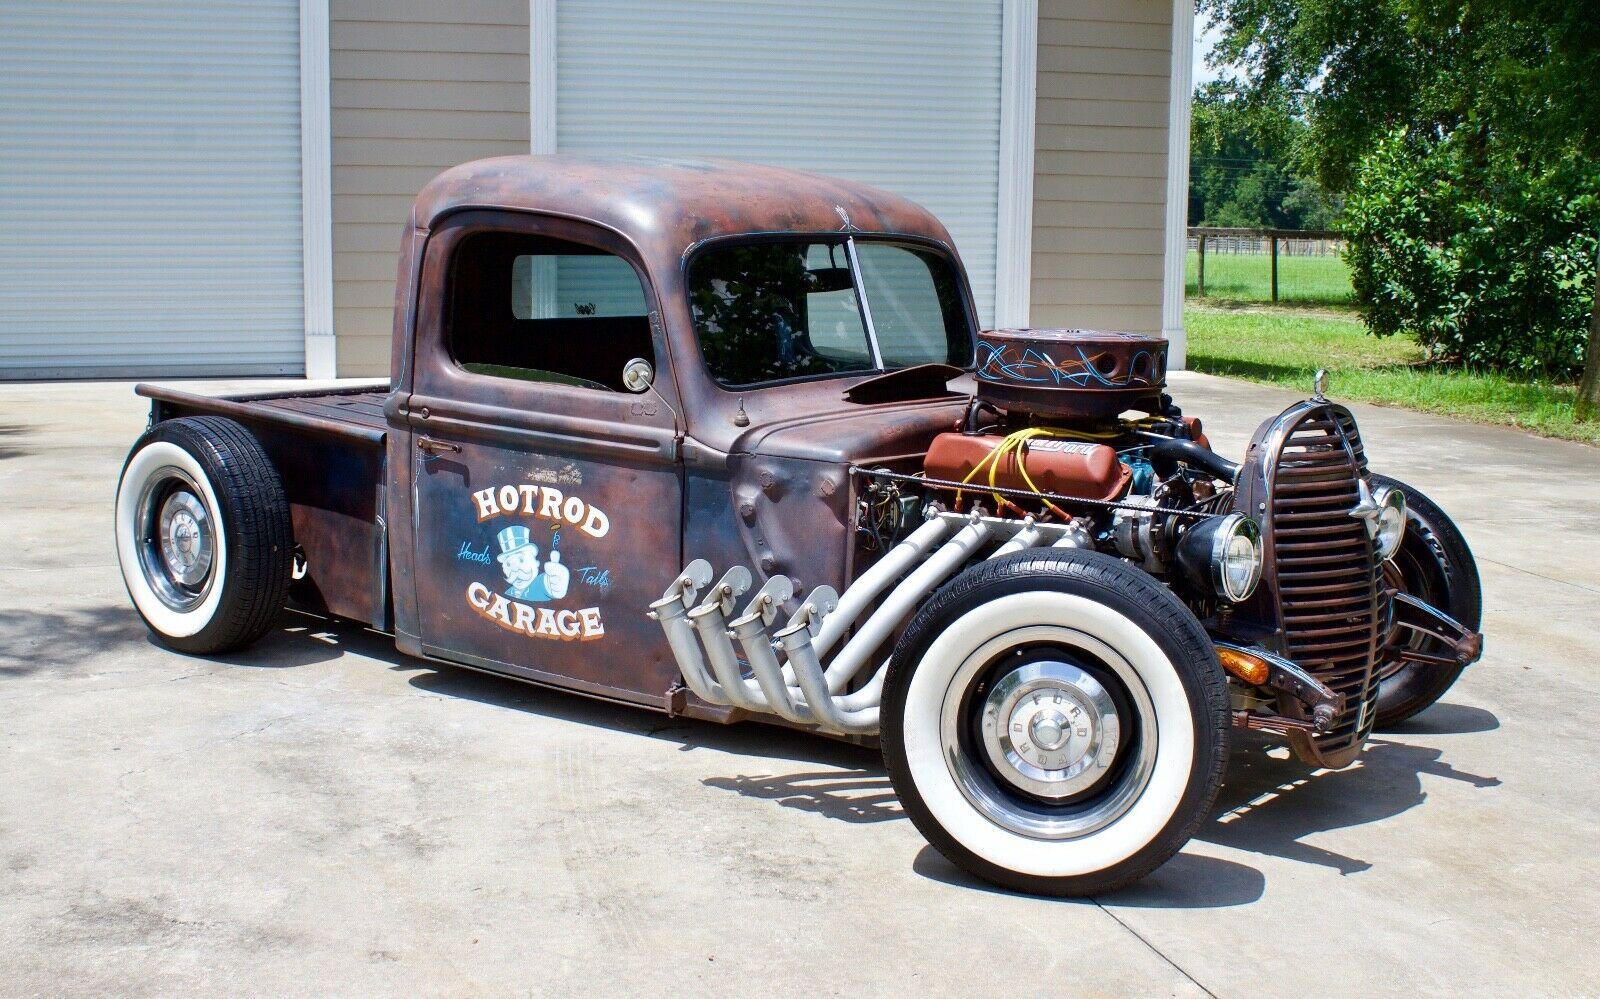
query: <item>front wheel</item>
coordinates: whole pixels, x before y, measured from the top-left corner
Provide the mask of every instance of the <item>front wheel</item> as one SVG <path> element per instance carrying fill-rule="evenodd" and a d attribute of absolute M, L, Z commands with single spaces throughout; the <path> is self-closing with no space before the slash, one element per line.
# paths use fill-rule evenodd
<path fill-rule="evenodd" d="M 1014 890 L 1053 895 L 1092 895 L 1113 891 L 1146 875 L 1175 854 L 1205 820 L 1219 787 L 1226 754 L 1228 703 L 1225 679 L 1206 631 L 1184 605 L 1151 577 L 1110 556 L 1084 551 L 1022 552 L 973 566 L 938 593 L 913 619 L 896 648 L 885 681 L 881 742 L 888 772 L 904 807 L 922 834 L 950 860 L 983 879 Z"/>
<path fill-rule="evenodd" d="M 1407 500 L 1407 529 L 1398 552 L 1383 566 L 1387 584 L 1438 608 L 1469 628 L 1480 629 L 1482 614 L 1481 585 L 1474 557 L 1458 527 L 1433 501 L 1413 487 L 1384 475 L 1372 474 L 1371 482 L 1400 490 Z M 1389 729 L 1428 709 L 1448 691 L 1465 669 L 1465 664 L 1450 667 L 1392 662 L 1380 664 L 1375 728 Z M 1415 650 L 1448 657 L 1449 651 L 1438 640 L 1414 636 L 1409 640 Z"/>

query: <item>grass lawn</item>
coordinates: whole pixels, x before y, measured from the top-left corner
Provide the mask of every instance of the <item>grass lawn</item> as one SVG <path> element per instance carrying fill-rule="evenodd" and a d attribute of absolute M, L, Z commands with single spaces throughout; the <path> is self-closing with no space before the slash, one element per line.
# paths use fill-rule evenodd
<path fill-rule="evenodd" d="M 1443 414 L 1469 420 L 1520 427 L 1539 434 L 1600 445 L 1600 422 L 1577 423 L 1574 419 L 1575 386 L 1519 382 L 1504 376 L 1420 365 L 1423 351 L 1410 338 L 1371 336 L 1357 320 L 1334 311 L 1243 305 L 1228 307 L 1199 305 L 1191 298 L 1184 316 L 1189 338 L 1188 363 L 1193 370 L 1309 390 L 1317 367 L 1328 369 L 1332 397 Z M 1211 267 L 1208 253 L 1208 292 Z"/>
<path fill-rule="evenodd" d="M 1349 271 L 1342 258 L 1335 255 L 1317 256 L 1291 256 L 1279 254 L 1279 279 L 1280 301 L 1311 305 L 1344 305 L 1351 301 L 1352 295 Z M 1206 265 L 1206 297 L 1237 302 L 1270 302 L 1270 255 L 1218 253 L 1208 246 Z M 1186 296 L 1195 300 L 1198 278 L 1198 252 L 1189 251 L 1186 272 Z"/>

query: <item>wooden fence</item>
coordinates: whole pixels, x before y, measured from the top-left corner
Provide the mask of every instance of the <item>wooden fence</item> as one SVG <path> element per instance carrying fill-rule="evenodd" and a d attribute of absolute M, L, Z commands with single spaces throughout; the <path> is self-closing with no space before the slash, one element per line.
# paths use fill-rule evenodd
<path fill-rule="evenodd" d="M 1188 227 L 1188 237 L 1195 241 L 1198 257 L 1198 294 L 1204 297 L 1207 242 L 1220 243 L 1231 253 L 1269 253 L 1271 258 L 1270 271 L 1271 301 L 1279 301 L 1279 263 L 1280 245 L 1291 247 L 1290 252 L 1320 255 L 1338 251 L 1343 248 L 1344 235 L 1336 231 L 1205 227 Z"/>

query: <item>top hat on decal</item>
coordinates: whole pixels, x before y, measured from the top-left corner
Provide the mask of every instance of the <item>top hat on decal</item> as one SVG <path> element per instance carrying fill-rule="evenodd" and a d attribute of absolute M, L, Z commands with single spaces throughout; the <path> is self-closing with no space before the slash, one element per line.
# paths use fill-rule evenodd
<path fill-rule="evenodd" d="M 501 553 L 497 557 L 498 561 L 503 562 L 514 553 L 528 547 L 532 547 L 529 537 L 529 529 L 522 525 L 512 525 L 498 532 L 497 538 Z"/>

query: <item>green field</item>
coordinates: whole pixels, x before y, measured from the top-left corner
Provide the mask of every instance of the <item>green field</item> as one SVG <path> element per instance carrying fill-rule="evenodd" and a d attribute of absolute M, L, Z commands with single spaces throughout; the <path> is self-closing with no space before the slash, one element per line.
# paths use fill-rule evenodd
<path fill-rule="evenodd" d="M 1378 338 L 1368 333 L 1358 321 L 1335 312 L 1264 306 L 1211 307 L 1191 299 L 1184 315 L 1189 338 L 1188 363 L 1193 370 L 1308 390 L 1317 367 L 1329 370 L 1330 396 L 1442 414 L 1478 422 L 1511 425 L 1549 436 L 1600 445 L 1600 422 L 1577 423 L 1574 418 L 1575 387 L 1525 382 L 1499 375 L 1474 372 L 1456 367 L 1422 364 L 1424 354 L 1414 340 L 1403 337 Z"/>
<path fill-rule="evenodd" d="M 1334 306 L 1349 304 L 1352 296 L 1348 267 L 1339 256 L 1291 256 L 1279 254 L 1279 281 L 1280 301 L 1311 305 Z M 1219 253 L 1208 247 L 1206 263 L 1206 301 L 1211 299 L 1244 302 L 1270 302 L 1270 255 Z M 1198 292 L 1198 252 L 1189 251 L 1186 274 L 1186 296 L 1194 300 Z"/>

